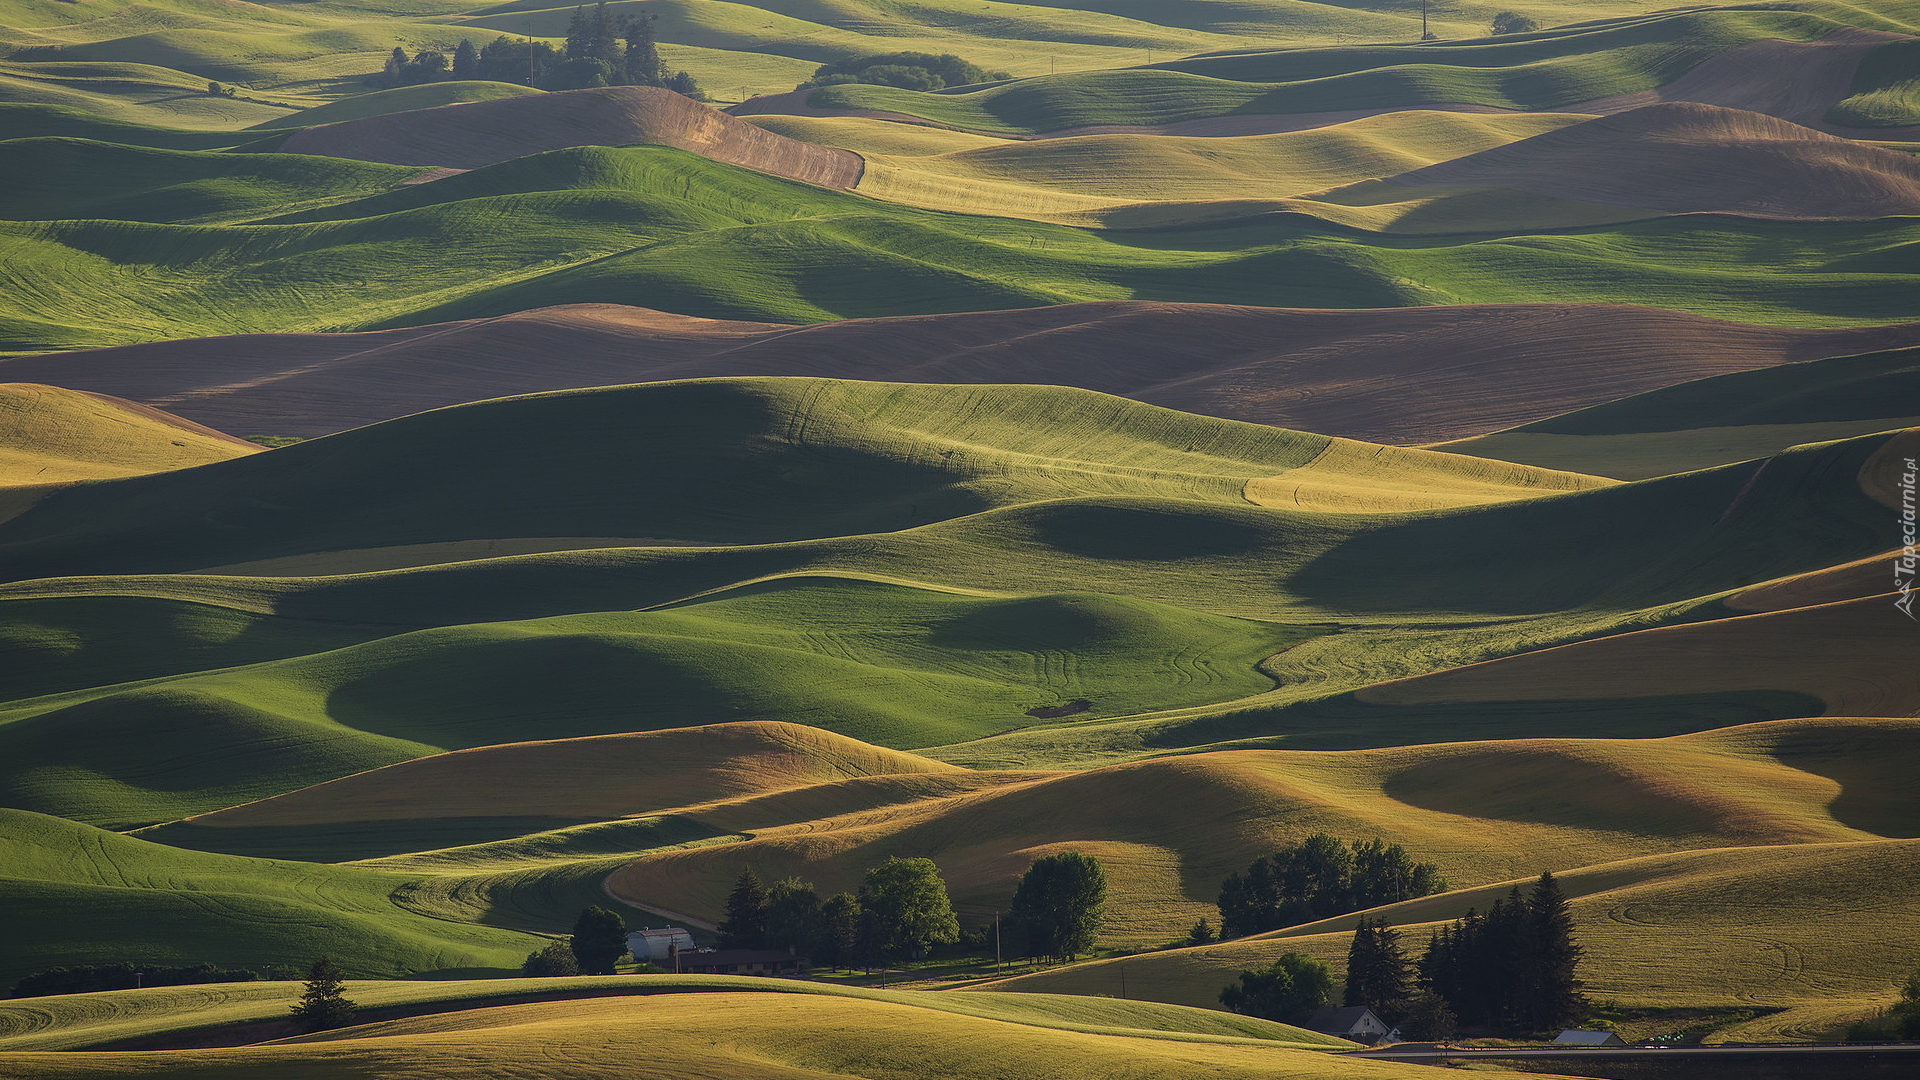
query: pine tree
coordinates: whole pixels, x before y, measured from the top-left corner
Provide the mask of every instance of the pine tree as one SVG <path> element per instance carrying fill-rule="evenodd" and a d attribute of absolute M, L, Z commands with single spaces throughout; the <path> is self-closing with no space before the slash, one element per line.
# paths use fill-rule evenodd
<path fill-rule="evenodd" d="M 565 59 L 572 60 L 587 58 L 590 39 L 590 28 L 584 8 L 576 7 L 570 19 L 565 44 Z"/>
<path fill-rule="evenodd" d="M 592 975 L 610 975 L 615 973 L 615 965 L 627 952 L 626 928 L 622 917 L 617 913 L 598 906 L 590 906 L 583 910 L 575 924 L 569 945 L 581 973 Z"/>
<path fill-rule="evenodd" d="M 618 31 L 607 8 L 607 0 L 599 0 L 588 20 L 585 56 L 605 63 L 612 73 L 622 72 L 624 59 L 620 48 Z"/>
<path fill-rule="evenodd" d="M 1527 959 L 1525 980 L 1527 997 L 1520 1012 L 1523 1025 L 1534 1031 L 1554 1030 L 1573 1025 L 1585 1017 L 1589 1006 L 1574 972 L 1584 950 L 1573 941 L 1572 922 L 1566 899 L 1550 872 L 1543 872 L 1527 901 Z"/>
<path fill-rule="evenodd" d="M 1381 921 L 1370 921 L 1363 919 L 1356 929 L 1349 953 L 1343 1003 L 1348 1006 L 1367 1006 L 1389 1023 L 1396 1022 L 1405 1012 L 1410 992 L 1408 981 L 1408 963 L 1399 943 L 1399 934 Z"/>
<path fill-rule="evenodd" d="M 479 54 L 472 42 L 464 37 L 456 47 L 452 60 L 451 77 L 456 80 L 471 80 L 479 77 Z"/>
<path fill-rule="evenodd" d="M 1573 940 L 1572 921 L 1564 895 L 1550 873 L 1545 873 L 1528 894 L 1515 887 L 1483 916 L 1474 911 L 1435 934 L 1418 966 L 1420 987 L 1444 1001 L 1462 1024 L 1521 1032 L 1550 1031 L 1577 1023 L 1587 1013 L 1588 1005 L 1574 973 L 1582 950 Z"/>
<path fill-rule="evenodd" d="M 342 1027 L 352 1023 L 358 1006 L 344 996 L 344 973 L 325 956 L 321 956 L 309 967 L 308 976 L 300 1002 L 291 1009 L 293 1017 L 309 1031 L 316 1031 Z"/>
<path fill-rule="evenodd" d="M 658 53 L 655 27 L 656 15 L 650 12 L 643 12 L 626 23 L 624 28 L 626 47 L 621 70 L 627 85 L 659 86 L 664 85 L 666 74 Z"/>
<path fill-rule="evenodd" d="M 725 917 L 718 927 L 719 946 L 724 949 L 760 949 L 765 947 L 767 904 L 767 892 L 751 868 L 747 866 L 737 880 L 726 902 Z"/>
<path fill-rule="evenodd" d="M 1525 991 L 1526 962 L 1530 937 L 1525 897 L 1516 885 L 1489 910 L 1480 929 L 1480 937 L 1470 955 L 1469 971 L 1475 992 L 1476 1014 L 1488 1025 L 1510 1028 L 1521 1021 Z"/>

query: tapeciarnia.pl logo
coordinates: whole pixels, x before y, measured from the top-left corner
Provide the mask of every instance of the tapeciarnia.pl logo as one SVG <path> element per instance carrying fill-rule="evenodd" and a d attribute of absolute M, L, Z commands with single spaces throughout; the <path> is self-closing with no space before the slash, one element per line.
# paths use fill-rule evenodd
<path fill-rule="evenodd" d="M 1911 619 L 1920 620 L 1914 613 L 1916 564 L 1920 559 L 1920 548 L 1917 544 L 1916 505 L 1916 473 L 1920 473 L 1914 458 L 1905 458 L 1901 479 L 1901 527 L 1903 548 L 1894 561 L 1895 585 L 1899 595 L 1895 605 Z"/>

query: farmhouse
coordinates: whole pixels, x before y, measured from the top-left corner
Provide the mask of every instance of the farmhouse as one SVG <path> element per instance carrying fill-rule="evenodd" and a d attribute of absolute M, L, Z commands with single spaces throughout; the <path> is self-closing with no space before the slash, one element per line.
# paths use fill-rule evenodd
<path fill-rule="evenodd" d="M 1559 1033 L 1552 1042 L 1557 1046 L 1607 1048 L 1621 1048 L 1627 1045 L 1618 1035 L 1611 1031 L 1595 1030 L 1569 1029 Z"/>
<path fill-rule="evenodd" d="M 675 970 L 681 973 L 696 974 L 785 975 L 796 975 L 801 972 L 802 962 L 798 956 L 784 951 L 734 949 L 676 953 Z"/>
<path fill-rule="evenodd" d="M 1370 1008 L 1363 1006 L 1339 1007 L 1328 1005 L 1319 1008 L 1302 1026 L 1309 1030 L 1371 1044 L 1400 1041 L 1400 1031 L 1383 1022 Z"/>
<path fill-rule="evenodd" d="M 628 949 L 636 960 L 659 962 L 667 961 L 676 949 L 681 952 L 692 952 L 696 946 L 688 930 L 677 927 L 656 928 L 649 928 L 628 932 L 627 937 Z"/>

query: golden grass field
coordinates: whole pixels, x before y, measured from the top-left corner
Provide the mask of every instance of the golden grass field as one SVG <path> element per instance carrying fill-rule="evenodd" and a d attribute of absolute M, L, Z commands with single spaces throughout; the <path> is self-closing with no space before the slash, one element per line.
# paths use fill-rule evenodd
<path fill-rule="evenodd" d="M 1178 1041 L 1261 1044 L 1337 1050 L 1351 1047 L 1347 1041 L 1258 1018 L 1153 1002 L 1036 994 L 959 993 L 932 995 L 908 991 L 828 985 L 808 981 L 725 975 L 655 975 L 423 981 L 390 980 L 350 982 L 350 994 L 375 1020 L 400 1014 L 462 1014 L 474 1008 L 552 999 L 643 998 L 658 1004 L 680 994 L 700 998 L 708 994 L 765 995 L 762 1002 L 788 996 L 907 1005 L 934 1016 L 953 1014 L 1077 1032 L 1135 1034 Z M 276 1039 L 294 1032 L 283 1016 L 287 1005 L 301 994 L 297 982 L 257 982 L 158 988 L 16 1000 L 0 1003 L 0 1052 L 74 1050 L 146 1039 L 174 1031 L 237 1031 L 240 1025 L 259 1025 L 241 1033 Z"/>
<path fill-rule="evenodd" d="M 148 474 L 227 460 L 260 451 L 260 447 L 139 404 L 45 385 L 0 383 L 0 487 L 51 484 Z"/>
<path fill-rule="evenodd" d="M 1347 1080 L 1414 1078 L 1422 1067 L 1335 1059 L 1324 1052 L 1342 1045 L 1234 1017 L 1227 1025 L 1177 1016 L 1132 1002 L 1101 1003 L 1004 995 L 845 993 L 730 992 L 722 982 L 664 995 L 505 1005 L 389 1021 L 264 1045 L 202 1050 L 37 1053 L 0 1051 L 0 1065 L 19 1078 L 139 1076 L 222 1077 L 272 1073 L 286 1076 L 436 1078 L 478 1074 L 538 1078 L 661 1077 L 725 1080 L 825 1080 L 832 1077 L 897 1078 L 932 1075 L 983 1080 L 1013 1076 L 1097 1075 L 1184 1078 L 1248 1077 Z"/>
<path fill-rule="evenodd" d="M 1280 475 L 1251 479 L 1243 491 L 1248 502 L 1276 508 L 1355 513 L 1374 513 L 1431 510 L 1495 503 L 1559 492 L 1591 490 L 1611 485 L 1602 478 L 1491 461 L 1336 439 L 1311 462 Z"/>

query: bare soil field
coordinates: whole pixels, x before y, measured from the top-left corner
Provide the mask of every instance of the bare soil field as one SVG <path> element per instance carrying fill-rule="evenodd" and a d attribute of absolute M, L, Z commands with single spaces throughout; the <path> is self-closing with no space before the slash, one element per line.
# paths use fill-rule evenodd
<path fill-rule="evenodd" d="M 820 376 L 909 382 L 1046 383 L 1081 387 L 1209 415 L 1401 445 L 1469 437 L 1692 379 L 1785 363 L 1920 344 L 1920 324 L 1813 330 L 1753 326 L 1651 308 L 1616 305 L 1484 305 L 1391 309 L 1319 310 L 1122 301 L 1006 311 L 849 320 L 804 326 L 708 320 L 615 305 L 569 305 L 486 319 L 365 333 L 253 335 L 182 340 L 0 360 L 0 380 L 47 382 L 130 398 L 232 433 L 317 436 L 446 405 L 528 392 L 667 379 L 747 375 Z"/>
<path fill-rule="evenodd" d="M 1920 159 L 1845 139 L 1763 114 L 1688 102 L 1650 104 L 1398 175 L 1387 182 L 1403 186 L 1482 186 L 1515 189 L 1562 198 L 1683 213 L 1716 212 L 1789 219 L 1866 219 L 1920 213 Z"/>

